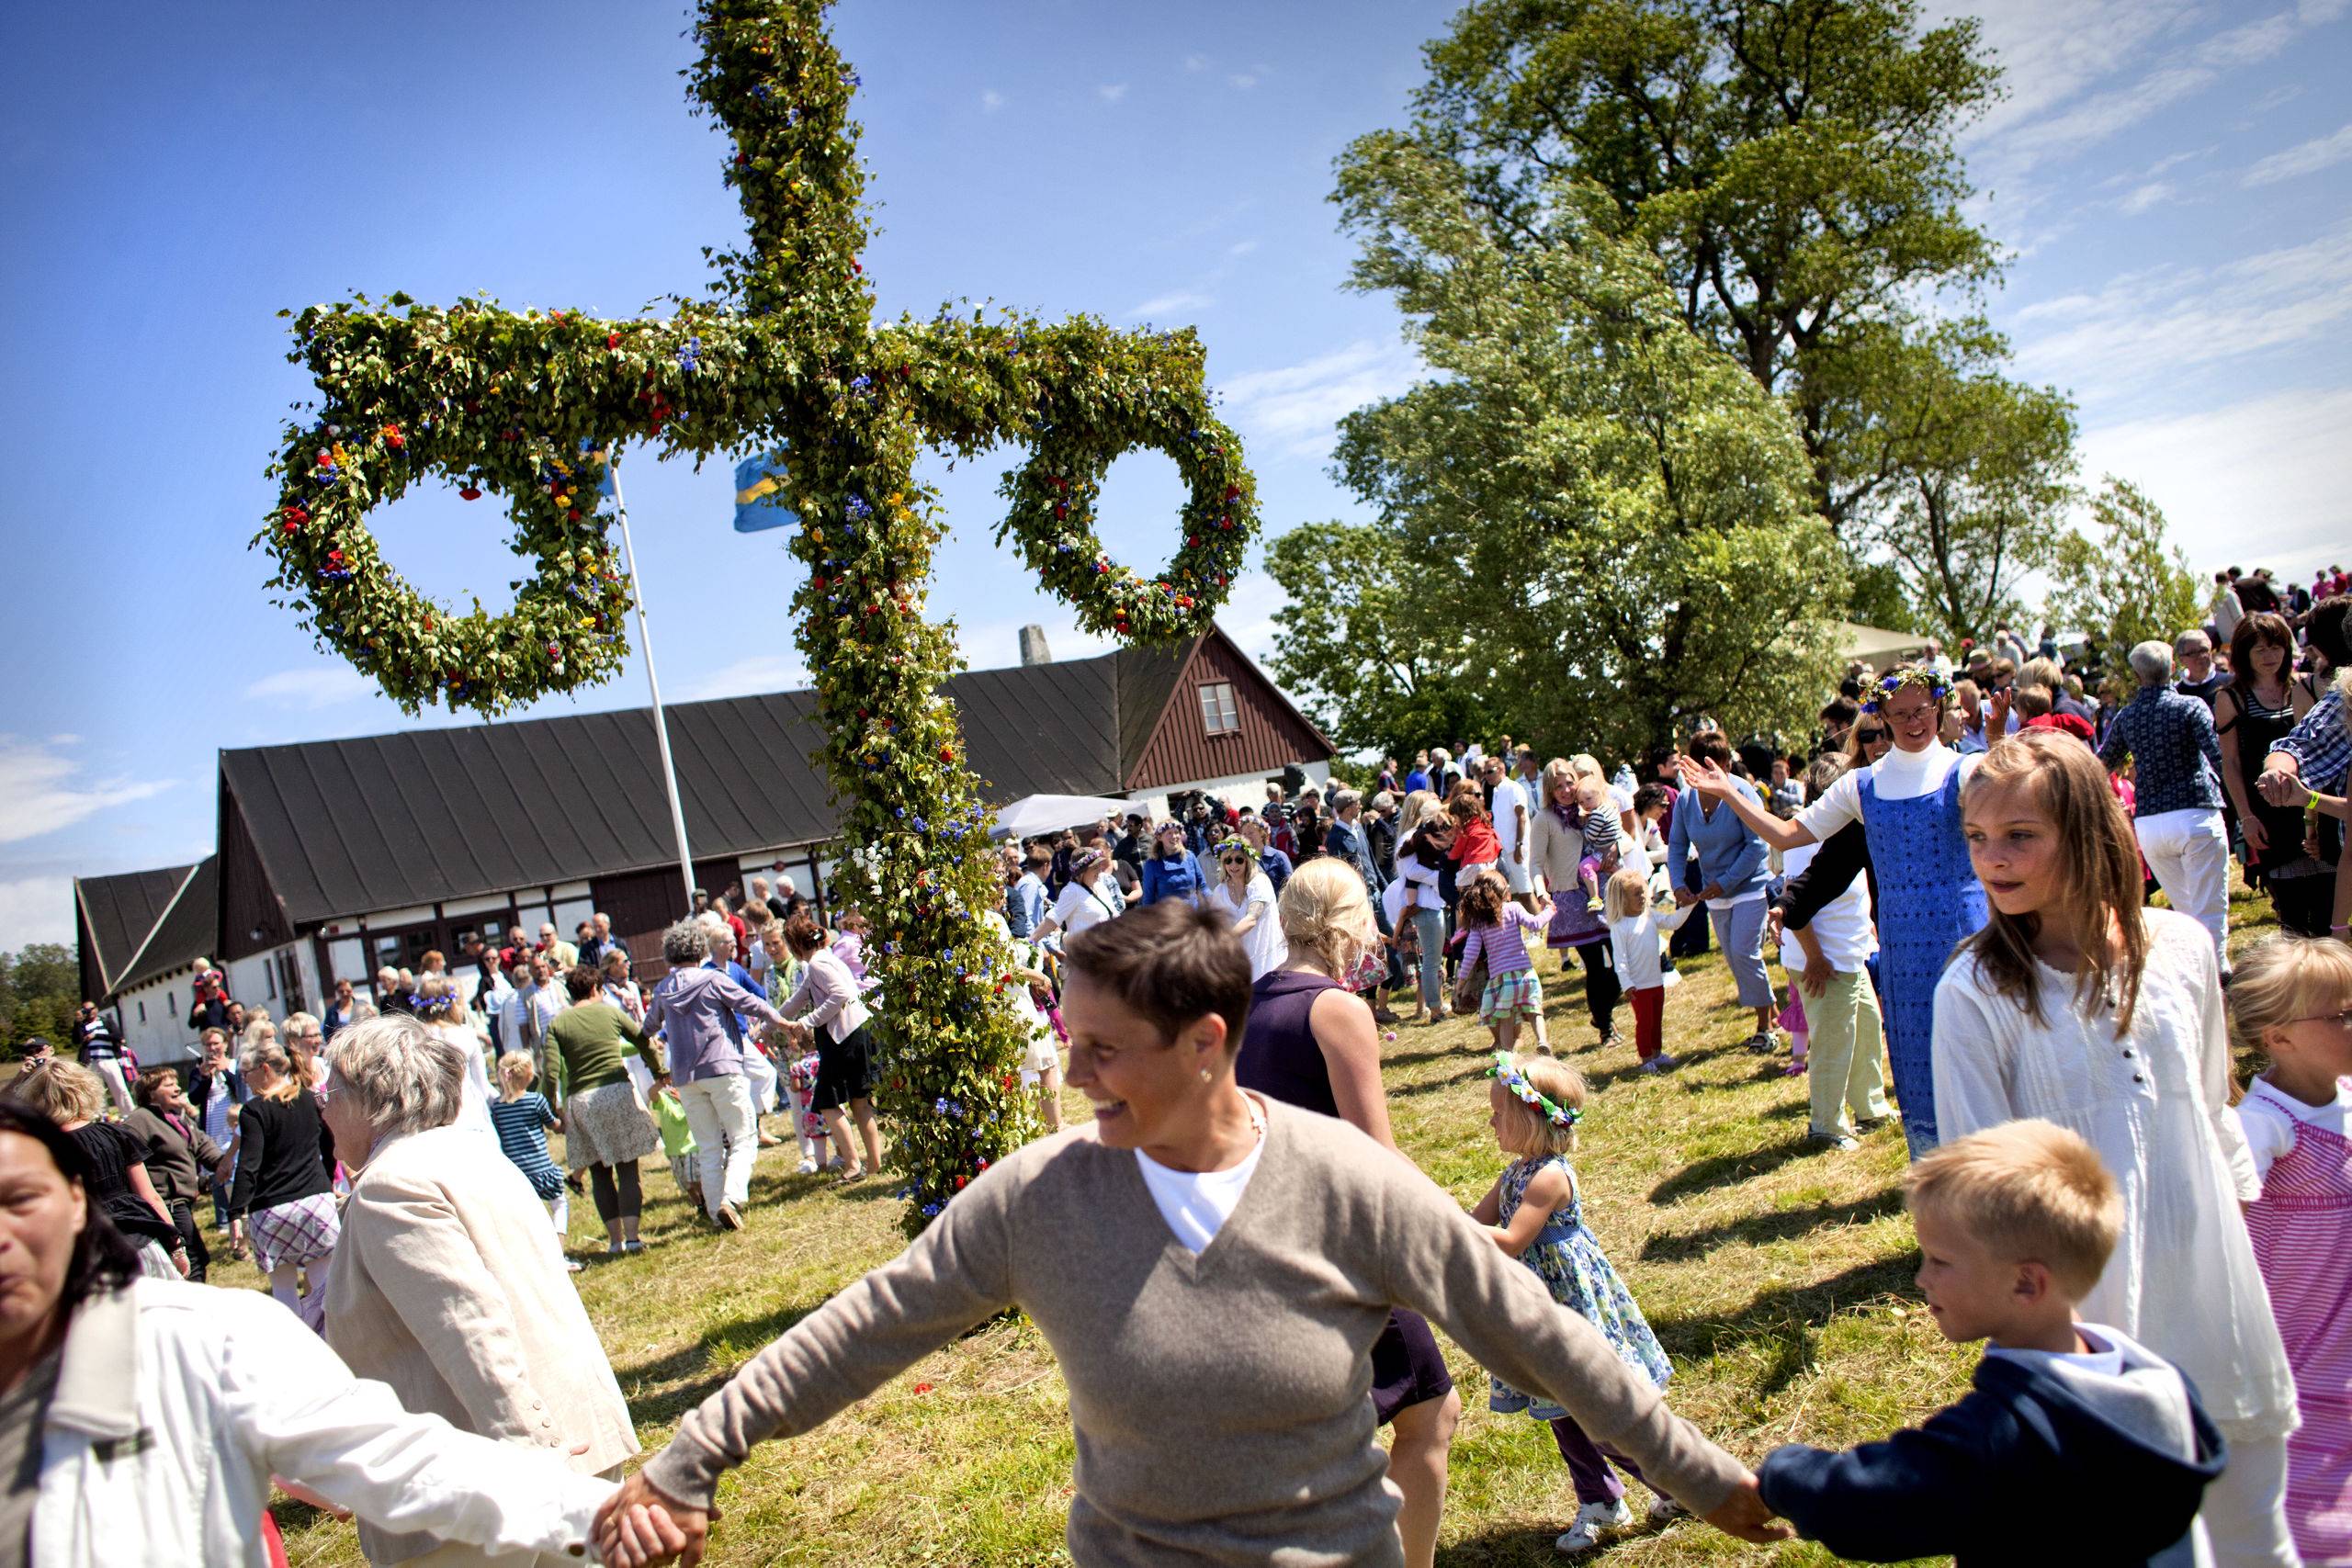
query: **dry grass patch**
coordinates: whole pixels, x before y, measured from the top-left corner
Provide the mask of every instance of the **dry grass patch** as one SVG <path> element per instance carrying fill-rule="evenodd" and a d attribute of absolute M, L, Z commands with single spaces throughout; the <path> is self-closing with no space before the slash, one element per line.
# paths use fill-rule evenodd
<path fill-rule="evenodd" d="M 1849 1445 L 1918 1418 L 1964 1392 L 1976 1352 L 1943 1342 L 1910 1288 L 1916 1248 L 1897 1195 L 1904 1142 L 1891 1125 L 1844 1155 L 1806 1144 L 1805 1080 L 1738 1048 L 1749 1027 L 1719 958 L 1706 958 L 1668 994 L 1667 1043 L 1687 1065 L 1663 1078 L 1633 1074 L 1631 1048 L 1594 1049 L 1577 975 L 1543 966 L 1553 1041 L 1595 1089 L 1577 1162 L 1589 1223 L 1634 1290 L 1677 1367 L 1669 1396 L 1678 1410 L 1751 1461 L 1786 1440 Z M 1017 1568 L 1060 1562 L 1073 1452 L 1060 1374 L 1034 1326 L 1007 1319 L 946 1347 L 812 1435 L 766 1446 L 724 1486 L 713 1563 Z M 842 1193 L 792 1174 L 784 1150 L 763 1156 L 744 1235 L 721 1236 L 687 1213 L 661 1164 L 648 1164 L 647 1253 L 591 1265 L 579 1282 L 650 1450 L 737 1364 L 899 1246 L 894 1201 L 874 1182 Z M 1552 1544 L 1576 1504 L 1546 1431 L 1526 1418 L 1487 1413 L 1486 1374 L 1448 1344 L 1464 1404 L 1439 1562 L 1453 1567 L 1559 1563 Z M 1398 1143 L 1466 1206 L 1482 1195 L 1503 1164 L 1486 1126 L 1487 1038 L 1473 1022 L 1401 1028 L 1385 1048 L 1385 1074 Z M 1808 1544 L 1756 1550 L 1686 1520 L 1660 1531 L 1631 1530 L 1600 1557 L 1629 1567 L 1724 1561 L 1832 1562 Z M 360 1563 L 351 1527 L 281 1506 L 295 1564 Z M 2232 912 L 2245 941 L 2272 927 L 2267 902 L 2241 897 Z M 574 1205 L 573 1243 L 601 1247 L 590 1205 Z M 257 1285 L 249 1267 L 218 1272 L 222 1283 Z"/>

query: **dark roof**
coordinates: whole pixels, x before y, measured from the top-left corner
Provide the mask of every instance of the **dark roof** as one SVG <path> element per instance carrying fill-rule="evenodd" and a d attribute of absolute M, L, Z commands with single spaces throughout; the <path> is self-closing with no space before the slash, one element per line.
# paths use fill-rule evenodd
<path fill-rule="evenodd" d="M 181 887 L 113 987 L 119 992 L 188 965 L 197 958 L 215 954 L 218 950 L 219 859 L 211 855 L 193 868 Z"/>
<path fill-rule="evenodd" d="M 74 886 L 85 987 L 110 995 L 121 986 L 121 976 L 195 867 L 182 866 L 75 879 Z"/>
<path fill-rule="evenodd" d="M 294 925 L 671 864 L 675 857 L 650 711 L 636 709 L 221 752 L 222 815 L 241 814 L 270 890 Z M 961 673 L 947 682 L 985 797 L 994 804 L 1038 793 L 1124 795 L 1193 643 L 1165 649 L 1128 649 L 1091 659 Z M 689 840 L 698 858 L 827 842 L 839 832 L 827 783 L 811 755 L 819 744 L 812 693 L 788 692 L 666 707 Z"/>

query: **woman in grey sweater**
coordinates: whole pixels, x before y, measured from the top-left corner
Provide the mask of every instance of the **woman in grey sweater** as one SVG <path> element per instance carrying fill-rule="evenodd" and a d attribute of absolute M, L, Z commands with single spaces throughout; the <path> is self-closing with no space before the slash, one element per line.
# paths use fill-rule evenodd
<path fill-rule="evenodd" d="M 699 1548 L 719 1476 L 763 1439 L 808 1431 L 955 1336 L 1011 1305 L 1024 1309 L 1049 1340 L 1069 1386 L 1077 1454 L 1068 1543 L 1079 1568 L 1267 1563 L 1396 1568 L 1403 1560 L 1374 1425 L 1369 1352 L 1396 1305 L 1422 1313 L 1512 1384 L 1549 1393 L 1599 1442 L 1632 1457 L 1656 1483 L 1718 1527 L 1753 1541 L 1780 1539 L 1747 1468 L 1668 1411 L 1653 1388 L 1412 1166 L 1350 1125 L 1241 1091 L 1233 1071 L 1251 989 L 1247 955 L 1217 918 L 1174 901 L 1136 910 L 1069 939 L 1063 1017 L 1072 1043 L 1070 1082 L 1093 1100 L 1095 1122 L 1026 1146 L 976 1178 L 902 1255 L 834 1297 L 740 1369 L 599 1515 L 599 1546 L 621 1568 Z"/>

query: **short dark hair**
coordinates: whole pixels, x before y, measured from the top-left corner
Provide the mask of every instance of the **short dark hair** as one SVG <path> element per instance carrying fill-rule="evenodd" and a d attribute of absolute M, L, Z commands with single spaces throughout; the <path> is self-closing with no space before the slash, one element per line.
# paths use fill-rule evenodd
<path fill-rule="evenodd" d="M 60 1174 L 81 1188 L 86 1221 L 74 1246 L 61 1292 L 59 1308 L 67 1314 L 99 1290 L 124 1288 L 141 1272 L 134 1245 L 119 1231 L 91 1194 L 95 1173 L 80 1140 L 29 1106 L 11 1098 L 0 1098 L 0 1134 L 15 1133 L 33 1139 L 44 1147 Z"/>
<path fill-rule="evenodd" d="M 175 1066 L 150 1066 L 141 1071 L 133 1089 L 134 1102 L 141 1107 L 153 1110 L 166 1078 L 176 1080 L 179 1075 Z"/>
<path fill-rule="evenodd" d="M 1710 762 L 1720 768 L 1730 769 L 1734 760 L 1733 749 L 1724 734 L 1719 729 L 1700 730 L 1690 738 L 1688 748 L 1690 755 L 1698 760 Z"/>
<path fill-rule="evenodd" d="M 2352 664 L 2352 639 L 2347 639 L 2346 624 L 2348 612 L 2352 612 L 2352 596 L 2338 594 L 2319 601 L 2307 615 L 2305 626 L 2310 647 L 2326 660 L 2332 670 L 2340 670 Z"/>
<path fill-rule="evenodd" d="M 1634 797 L 1634 808 L 1637 816 L 1655 808 L 1669 804 L 1669 796 L 1666 788 L 1657 783 L 1643 784 L 1635 790 Z"/>
<path fill-rule="evenodd" d="M 1102 986 L 1154 1025 L 1163 1043 L 1172 1043 L 1181 1030 L 1204 1016 L 1216 1014 L 1227 1025 L 1228 1049 L 1238 1051 L 1252 992 L 1250 960 L 1224 917 L 1206 907 L 1196 908 L 1180 900 L 1164 900 L 1101 922 L 1065 940 L 1064 957 L 1066 967 Z"/>
<path fill-rule="evenodd" d="M 1857 702 L 1841 694 L 1824 705 L 1817 716 L 1824 723 L 1841 728 L 1850 728 L 1858 719 L 1860 710 Z"/>
<path fill-rule="evenodd" d="M 565 983 L 570 998 L 575 1002 L 584 1001 L 596 994 L 602 984 L 602 971 L 598 965 L 582 963 L 566 971 Z"/>

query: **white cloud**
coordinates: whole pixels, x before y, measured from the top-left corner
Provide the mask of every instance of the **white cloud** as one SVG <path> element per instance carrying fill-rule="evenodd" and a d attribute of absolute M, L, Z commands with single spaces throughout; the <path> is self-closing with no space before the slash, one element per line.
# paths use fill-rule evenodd
<path fill-rule="evenodd" d="M 1002 94 L 994 89 L 985 89 L 980 96 L 980 102 L 984 112 L 993 113 L 1001 108 L 1006 101 Z"/>
<path fill-rule="evenodd" d="M 2136 187 L 2119 203 L 2119 209 L 2124 216 L 2138 216 L 2162 204 L 2176 195 L 2176 187 L 2168 181 L 2154 181 Z"/>
<path fill-rule="evenodd" d="M 1249 73 L 1235 73 L 1228 76 L 1229 85 L 1236 89 L 1246 90 L 1254 87 L 1260 79 L 1257 75 Z"/>
<path fill-rule="evenodd" d="M 44 742 L 0 735 L 0 843 L 30 839 L 71 826 L 100 811 L 153 796 L 173 786 L 172 779 L 134 781 L 121 778 L 93 781 L 80 780 L 81 764 L 61 754 Z"/>
<path fill-rule="evenodd" d="M 675 700 L 702 701 L 808 688 L 811 682 L 807 667 L 795 655 L 783 654 L 749 655 L 719 669 L 685 681 Z"/>
<path fill-rule="evenodd" d="M 2188 369 L 2302 343 L 2352 315 L 2352 223 L 2345 223 L 2306 243 L 2263 252 L 2211 268 L 2163 265 L 2120 276 L 2100 289 L 2029 304 L 2012 314 L 2011 321 L 2041 330 L 2019 333 L 2018 364 L 2028 374 L 2070 386 L 2087 400 L 2105 395 L 2126 397 L 2178 387 Z"/>
<path fill-rule="evenodd" d="M 1128 313 L 1129 319 L 1145 319 L 1209 309 L 1216 303 L 1213 296 L 1189 289 L 1179 289 L 1149 299 L 1134 307 Z"/>
<path fill-rule="evenodd" d="M 1259 248 L 1261 242 L 1255 239 L 1249 239 L 1235 243 L 1227 248 L 1228 256 L 1239 257 L 1251 254 Z"/>
<path fill-rule="evenodd" d="M 17 877 L 0 880 L 0 950 L 16 951 L 31 942 L 73 943 L 75 934 L 71 876 L 62 874 Z"/>
<path fill-rule="evenodd" d="M 1195 53 L 1187 55 L 1183 62 L 1184 70 L 1198 73 L 1207 68 L 1209 62 L 1207 57 L 1201 54 Z"/>
<path fill-rule="evenodd" d="M 2263 158 L 2249 168 L 2242 181 L 2247 187 L 2269 185 L 2315 172 L 2352 159 L 2352 124 L 2348 124 L 2330 135 L 2314 139 Z"/>
<path fill-rule="evenodd" d="M 1424 373 L 1418 356 L 1400 343 L 1383 344 L 1365 340 L 1295 366 L 1239 375 L 1220 384 L 1227 415 L 1252 444 L 1276 448 L 1295 456 L 1328 457 L 1337 420 L 1356 409 L 1402 392 Z"/>
<path fill-rule="evenodd" d="M 2201 575 L 2232 562 L 2307 581 L 2313 569 L 2340 562 L 2352 534 L 2352 446 L 2343 435 L 2352 425 L 2352 388 L 2285 389 L 2216 409 L 2141 419 L 2085 430 L 2078 446 L 2086 476 L 2112 472 L 2141 485 L 2165 511 L 2173 535 Z"/>
<path fill-rule="evenodd" d="M 1129 85 L 1125 83 L 1100 85 L 1096 89 L 1096 95 L 1106 103 L 1117 103 L 1126 96 L 1129 90 Z"/>
<path fill-rule="evenodd" d="M 355 669 L 339 664 L 300 667 L 272 674 L 247 684 L 243 694 L 249 701 L 266 702 L 278 706 L 315 710 L 363 698 L 378 691 L 376 683 Z"/>

